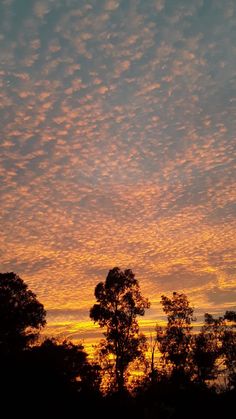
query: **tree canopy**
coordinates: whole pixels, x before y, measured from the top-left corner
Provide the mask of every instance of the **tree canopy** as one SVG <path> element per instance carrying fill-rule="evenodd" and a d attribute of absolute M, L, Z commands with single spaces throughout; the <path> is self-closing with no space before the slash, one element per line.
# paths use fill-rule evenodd
<path fill-rule="evenodd" d="M 137 320 L 137 316 L 143 316 L 146 310 L 150 305 L 147 299 L 142 296 L 138 280 L 135 277 L 134 273 L 129 269 L 123 271 L 116 267 L 109 271 L 105 282 L 99 282 L 95 289 L 95 295 L 97 302 L 90 310 L 90 317 L 103 328 L 106 328 L 104 333 L 105 339 L 102 343 L 101 350 L 103 356 L 110 354 L 114 356 L 114 384 L 118 391 L 122 391 L 125 386 L 125 373 L 130 363 L 143 354 L 141 348 L 146 340 L 144 336 L 140 334 Z"/>
<path fill-rule="evenodd" d="M 224 376 L 227 384 L 230 388 L 236 388 L 236 317 L 236 311 L 226 311 L 224 315 L 219 317 L 215 318 L 209 313 L 205 313 L 205 322 L 199 334 L 195 335 L 195 344 L 193 350 L 193 361 L 197 371 L 197 378 L 199 382 L 217 378 L 219 376 Z"/>
<path fill-rule="evenodd" d="M 43 327 L 46 323 L 46 312 L 42 304 L 37 300 L 36 296 L 28 287 L 20 277 L 11 271 L 10 273 L 0 273 L 0 350 L 7 351 L 22 349 L 35 340 L 41 327 Z"/>
<path fill-rule="evenodd" d="M 102 413 L 104 418 L 110 418 L 111 414 L 115 418 L 125 417 L 170 419 L 209 417 L 231 417 L 232 409 L 235 403 L 236 379 L 236 313 L 228 310 L 218 318 L 206 312 L 204 324 L 192 331 L 193 309 L 186 295 L 175 292 L 170 297 L 162 295 L 161 300 L 162 308 L 167 317 L 167 326 L 158 327 L 154 343 L 151 342 L 151 354 L 150 369 L 141 375 L 135 374 L 129 379 L 130 372 L 137 373 L 137 367 L 144 359 L 147 367 L 147 338 L 139 332 L 138 316 L 142 316 L 150 305 L 147 299 L 142 296 L 138 281 L 132 271 L 115 268 L 109 271 L 105 281 L 98 283 L 95 289 L 96 302 L 90 310 L 90 317 L 104 330 L 104 338 L 98 347 L 100 365 L 85 352 L 83 344 L 52 338 L 36 340 L 40 330 L 46 323 L 46 313 L 42 305 L 21 278 L 14 273 L 0 274 L 0 379 L 1 408 L 9 417 L 14 416 L 16 407 L 18 416 L 33 417 L 28 402 L 37 408 L 37 414 L 43 417 L 46 411 L 50 417 L 70 417 L 78 407 L 90 417 Z M 158 363 L 154 363 L 154 353 L 157 347 L 161 353 Z M 103 385 L 104 377 L 108 379 L 107 385 Z"/>
<path fill-rule="evenodd" d="M 163 362 L 166 367 L 170 367 L 172 374 L 182 374 L 186 375 L 190 372 L 191 364 L 190 358 L 191 350 L 191 323 L 195 320 L 193 314 L 193 309 L 190 305 L 188 300 L 185 294 L 180 294 L 174 291 L 172 298 L 162 295 L 161 299 L 161 303 L 163 307 L 163 311 L 167 314 L 167 328 L 157 327 L 157 340 L 162 357 Z"/>

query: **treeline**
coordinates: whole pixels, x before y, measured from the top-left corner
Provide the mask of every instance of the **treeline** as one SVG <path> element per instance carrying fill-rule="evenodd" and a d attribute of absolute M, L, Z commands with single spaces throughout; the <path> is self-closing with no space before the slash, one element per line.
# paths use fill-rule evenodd
<path fill-rule="evenodd" d="M 95 289 L 96 302 L 90 310 L 90 318 L 102 328 L 104 336 L 97 348 L 95 359 L 90 362 L 82 344 L 76 345 L 66 340 L 60 341 L 53 338 L 39 339 L 40 330 L 46 325 L 46 311 L 35 295 L 18 275 L 13 272 L 0 274 L 0 417 L 10 417 L 16 416 L 30 417 L 69 418 L 72 414 L 76 417 L 114 417 L 173 419 L 182 418 L 229 418 L 234 416 L 235 410 L 236 382 L 236 312 L 227 311 L 221 317 L 215 318 L 206 312 L 204 325 L 197 332 L 193 327 L 194 311 L 185 295 L 174 292 L 171 297 L 161 296 L 161 305 L 168 319 L 165 326 L 156 325 L 155 336 L 150 340 L 140 332 L 137 318 L 144 315 L 151 303 L 141 295 L 139 283 L 132 270 L 121 271 L 118 267 L 110 270 L 105 281 L 98 284 Z"/>

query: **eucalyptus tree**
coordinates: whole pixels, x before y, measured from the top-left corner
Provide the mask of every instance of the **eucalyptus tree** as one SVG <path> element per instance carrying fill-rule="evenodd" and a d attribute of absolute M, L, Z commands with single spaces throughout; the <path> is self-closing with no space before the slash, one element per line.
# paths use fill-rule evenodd
<path fill-rule="evenodd" d="M 162 294 L 161 301 L 164 313 L 167 315 L 167 323 L 166 327 L 157 327 L 157 333 L 156 337 L 158 344 L 158 348 L 161 354 L 162 354 L 161 359 L 166 370 L 170 370 L 171 374 L 180 376 L 181 374 L 186 377 L 191 374 L 192 364 L 191 359 L 192 337 L 191 331 L 192 329 L 192 323 L 195 319 L 193 315 L 193 309 L 190 305 L 186 295 L 173 292 L 172 299 Z"/>
<path fill-rule="evenodd" d="M 131 362 L 143 356 L 143 350 L 145 345 L 146 339 L 140 332 L 137 317 L 145 315 L 145 309 L 149 308 L 150 304 L 148 300 L 142 296 L 138 280 L 135 277 L 134 273 L 129 268 L 123 271 L 116 267 L 109 271 L 105 281 L 98 283 L 95 289 L 95 295 L 97 302 L 90 310 L 90 316 L 101 328 L 105 329 L 104 333 L 105 339 L 101 342 L 100 351 L 100 356 L 105 357 L 112 358 L 112 369 L 114 376 L 114 387 L 119 393 L 125 389 L 125 374 Z"/>

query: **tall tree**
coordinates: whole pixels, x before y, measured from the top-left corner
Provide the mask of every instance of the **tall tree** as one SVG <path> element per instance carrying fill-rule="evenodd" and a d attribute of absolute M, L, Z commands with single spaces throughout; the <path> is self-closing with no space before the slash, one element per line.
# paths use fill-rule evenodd
<path fill-rule="evenodd" d="M 147 299 L 142 296 L 140 290 L 139 283 L 131 269 L 122 271 L 116 267 L 109 271 L 105 282 L 99 282 L 95 289 L 95 295 L 97 302 L 90 310 L 90 316 L 101 328 L 105 328 L 104 335 L 106 339 L 102 341 L 101 350 L 102 356 L 107 355 L 112 355 L 114 359 L 114 373 L 115 389 L 120 392 L 124 390 L 125 386 L 125 373 L 130 363 L 142 355 L 142 347 L 146 339 L 143 335 L 140 334 L 137 320 L 137 316 L 143 316 L 146 310 L 150 305 Z"/>
<path fill-rule="evenodd" d="M 45 325 L 46 321 L 45 319 L 46 313 L 42 304 L 37 300 L 36 296 L 28 287 L 20 277 L 11 271 L 10 273 L 1 273 L 0 276 L 0 351 L 5 352 L 10 352 L 14 350 L 23 349 L 31 342 L 35 340 L 38 334 L 39 329 Z"/>
<path fill-rule="evenodd" d="M 192 340 L 191 331 L 192 327 L 191 324 L 195 319 L 193 315 L 193 309 L 189 304 L 189 302 L 185 294 L 180 294 L 174 291 L 172 298 L 162 295 L 161 299 L 161 303 L 163 307 L 163 311 L 167 314 L 167 325 L 165 328 L 161 327 L 157 327 L 157 336 L 158 348 L 162 355 L 162 362 L 166 369 L 170 368 L 171 373 L 180 376 L 181 374 L 185 376 L 190 375 L 191 365 L 191 350 Z"/>

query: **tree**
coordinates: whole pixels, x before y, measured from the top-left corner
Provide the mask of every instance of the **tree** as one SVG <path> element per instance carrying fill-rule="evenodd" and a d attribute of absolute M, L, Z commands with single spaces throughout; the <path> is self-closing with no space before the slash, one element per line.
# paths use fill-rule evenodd
<path fill-rule="evenodd" d="M 212 315 L 206 313 L 204 317 L 205 317 L 205 321 L 199 333 L 194 336 L 193 339 L 192 357 L 194 368 L 194 379 L 196 383 L 202 384 L 206 384 L 210 380 L 216 379 L 218 374 L 219 364 L 218 360 L 221 355 L 221 337 L 224 330 L 223 319 L 224 318 L 214 319 Z"/>
<path fill-rule="evenodd" d="M 19 276 L 12 272 L 0 274 L 0 351 L 6 353 L 20 349 L 24 349 L 30 343 L 34 341 L 37 337 L 39 329 L 45 325 L 46 321 L 45 319 L 46 313 L 42 304 L 37 300 L 36 296 L 28 287 Z"/>
<path fill-rule="evenodd" d="M 195 319 L 193 316 L 193 309 L 189 304 L 188 300 L 185 294 L 178 294 L 177 292 L 173 292 L 173 296 L 172 298 L 162 295 L 161 299 L 161 303 L 163 307 L 163 311 L 167 314 L 167 325 L 165 328 L 157 326 L 157 334 L 156 338 L 158 343 L 158 348 L 162 355 L 161 359 L 165 368 L 166 369 L 170 368 L 171 374 L 180 377 L 181 375 L 187 377 L 191 371 L 191 347 L 192 343 L 191 328 L 192 330 L 191 324 Z"/>
<path fill-rule="evenodd" d="M 224 315 L 225 329 L 221 340 L 222 342 L 222 352 L 224 359 L 224 364 L 226 369 L 229 388 L 236 390 L 236 311 L 226 311 Z"/>
<path fill-rule="evenodd" d="M 39 346 L 34 346 L 31 351 L 32 358 L 35 362 L 46 375 L 57 383 L 60 383 L 75 389 L 80 393 L 89 391 L 94 392 L 98 391 L 99 385 L 99 381 L 98 366 L 94 364 L 90 364 L 88 360 L 88 356 L 82 344 L 74 344 L 70 341 L 64 340 L 61 342 L 49 337 Z"/>
<path fill-rule="evenodd" d="M 210 334 L 205 331 L 203 326 L 201 332 L 193 336 L 193 347 L 192 356 L 194 371 L 194 378 L 195 382 L 204 385 L 208 382 L 207 381 L 215 379 L 217 376 L 217 369 L 216 362 L 219 356 L 219 352 L 215 341 Z"/>
<path fill-rule="evenodd" d="M 106 328 L 104 335 L 106 339 L 101 342 L 100 354 L 104 357 L 111 355 L 114 357 L 114 380 L 115 388 L 119 393 L 125 389 L 125 373 L 130 363 L 142 355 L 142 351 L 146 338 L 140 334 L 137 320 L 137 316 L 143 316 L 146 308 L 150 306 L 148 300 L 142 297 L 138 281 L 135 277 L 134 273 L 129 269 L 122 271 L 116 267 L 109 271 L 105 282 L 99 282 L 95 289 L 95 295 L 97 302 L 90 310 L 90 317 L 102 328 Z"/>
<path fill-rule="evenodd" d="M 214 318 L 211 314 L 205 313 L 205 322 L 201 330 L 200 334 L 195 337 L 195 343 L 193 349 L 193 359 L 196 369 L 196 377 L 197 381 L 202 382 L 220 377 L 222 383 L 222 377 L 224 376 L 228 387 L 231 389 L 236 387 L 236 335 L 235 331 L 236 323 L 236 312 L 232 311 L 226 311 L 224 315 L 217 318 Z"/>

